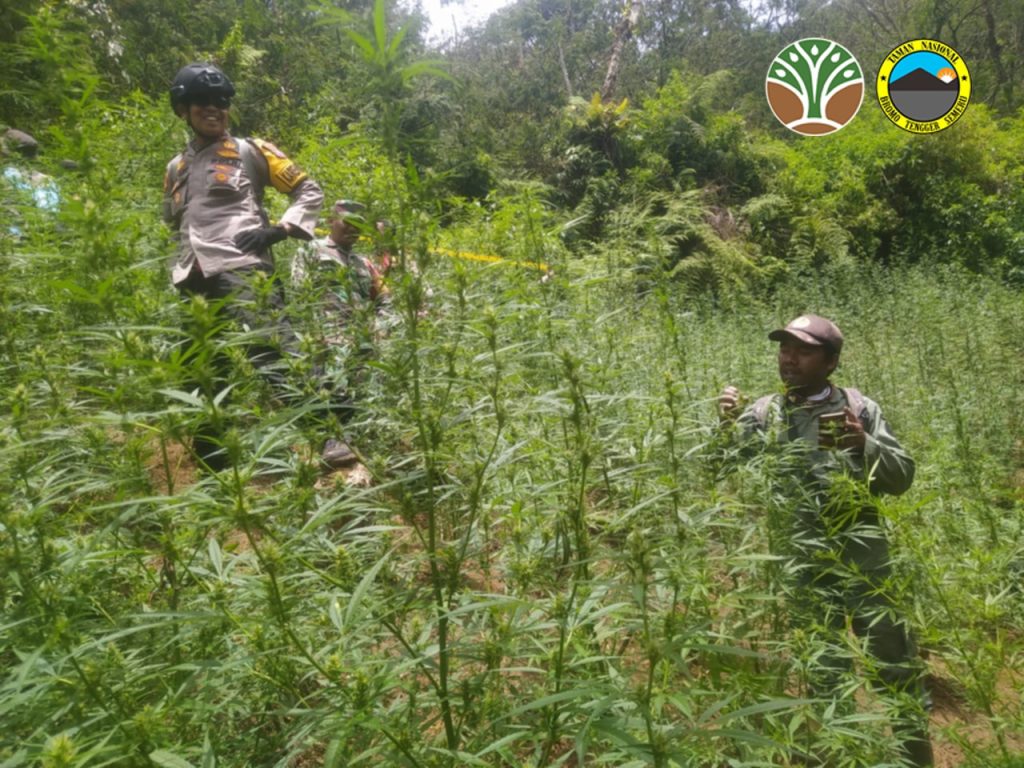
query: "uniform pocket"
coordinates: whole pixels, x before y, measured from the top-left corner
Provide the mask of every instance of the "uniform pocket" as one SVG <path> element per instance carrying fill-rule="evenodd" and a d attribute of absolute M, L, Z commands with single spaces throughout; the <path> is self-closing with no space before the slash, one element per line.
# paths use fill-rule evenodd
<path fill-rule="evenodd" d="M 207 188 L 210 195 L 221 197 L 242 196 L 248 191 L 248 181 L 241 172 L 241 169 L 228 164 L 216 163 L 207 168 Z"/>

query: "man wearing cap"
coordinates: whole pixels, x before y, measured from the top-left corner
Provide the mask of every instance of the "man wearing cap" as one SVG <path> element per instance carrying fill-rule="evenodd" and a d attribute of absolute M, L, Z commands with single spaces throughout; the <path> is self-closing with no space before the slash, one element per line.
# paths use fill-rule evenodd
<path fill-rule="evenodd" d="M 328 296 L 328 309 L 343 319 L 349 317 L 355 304 L 372 302 L 380 294 L 382 278 L 379 271 L 370 259 L 354 251 L 354 247 L 366 225 L 364 204 L 355 201 L 342 199 L 335 202 L 331 210 L 329 235 L 305 247 L 296 255 L 292 265 L 292 282 L 297 285 L 322 277 L 324 282 L 332 288 Z"/>
<path fill-rule="evenodd" d="M 271 310 L 284 310 L 283 286 L 275 278 L 271 246 L 290 237 L 310 241 L 323 198 L 321 188 L 272 144 L 258 140 L 238 139 L 229 134 L 229 112 L 235 89 L 228 77 L 215 65 L 196 62 L 179 69 L 170 90 L 170 103 L 176 115 L 187 123 L 194 136 L 185 149 L 171 160 L 165 173 L 163 214 L 179 247 L 171 279 L 184 298 L 196 295 L 212 300 L 223 300 L 223 310 L 260 339 L 248 346 L 248 357 L 284 401 L 295 399 L 280 365 L 283 355 L 295 356 L 299 348 L 288 322 L 280 316 L 268 326 L 266 312 L 256 309 L 257 284 L 270 281 L 270 290 L 264 294 Z M 275 225 L 270 222 L 262 206 L 262 190 L 268 184 L 289 197 L 290 205 Z M 341 440 L 328 440 L 322 456 L 326 464 L 337 467 L 355 459 L 353 452 Z M 194 441 L 197 454 L 210 466 L 224 463 L 213 436 L 199 435 Z"/>
<path fill-rule="evenodd" d="M 304 247 L 297 253 L 292 265 L 292 281 L 299 293 L 312 297 L 316 305 L 323 341 L 336 352 L 354 350 L 362 358 L 372 353 L 376 302 L 382 294 L 382 275 L 372 260 L 354 249 L 363 231 L 371 231 L 364 216 L 365 206 L 357 201 L 341 199 L 335 202 L 331 209 L 329 235 Z"/>
<path fill-rule="evenodd" d="M 784 392 L 763 397 L 741 412 L 742 395 L 735 386 L 726 386 L 718 400 L 720 416 L 725 423 L 733 423 L 740 438 L 749 444 L 759 435 L 766 449 L 781 448 L 784 459 L 779 485 L 792 517 L 787 551 L 797 566 L 797 605 L 809 609 L 810 619 L 834 632 L 844 631 L 848 618 L 857 636 L 864 639 L 877 667 L 877 681 L 897 698 L 904 759 L 914 766 L 933 765 L 925 709 L 928 702 L 921 679 L 922 667 L 913 638 L 885 590 L 891 571 L 888 542 L 880 525 L 876 494 L 901 494 L 909 488 L 914 478 L 915 463 L 897 441 L 877 404 L 854 389 L 835 386 L 831 380 L 844 345 L 839 328 L 829 320 L 809 313 L 770 333 L 768 339 L 779 342 L 778 367 Z M 817 689 L 826 696 L 839 683 L 839 675 L 850 663 L 839 654 L 824 654 Z"/>

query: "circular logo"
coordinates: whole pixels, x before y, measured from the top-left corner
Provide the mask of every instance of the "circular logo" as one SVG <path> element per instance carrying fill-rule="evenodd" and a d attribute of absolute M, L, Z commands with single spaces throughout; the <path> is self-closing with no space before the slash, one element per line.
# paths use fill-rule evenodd
<path fill-rule="evenodd" d="M 891 51 L 881 64 L 877 80 L 877 95 L 884 114 L 894 123 L 905 130 L 920 134 L 934 133 L 947 128 L 958 120 L 967 108 L 971 91 L 971 80 L 965 62 L 953 48 L 941 42 L 928 39 L 918 39 L 905 42 Z"/>
<path fill-rule="evenodd" d="M 771 63 L 766 80 L 766 97 L 774 115 L 789 129 L 803 135 L 825 135 L 840 129 L 855 116 L 861 105 L 864 92 L 864 77 L 860 66 L 853 55 L 843 46 L 833 41 L 819 38 L 805 38 L 784 47 Z"/>

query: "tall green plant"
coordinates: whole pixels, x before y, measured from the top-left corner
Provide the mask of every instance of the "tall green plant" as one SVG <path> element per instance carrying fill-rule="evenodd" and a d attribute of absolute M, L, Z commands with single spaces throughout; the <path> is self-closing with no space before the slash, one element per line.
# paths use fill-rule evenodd
<path fill-rule="evenodd" d="M 417 138 L 402 131 L 402 116 L 410 98 L 412 81 L 419 78 L 451 79 L 440 60 L 429 59 L 411 60 L 411 52 L 407 40 L 409 26 L 400 27 L 393 35 L 389 32 L 386 19 L 387 0 L 375 0 L 369 29 L 362 28 L 362 23 L 347 12 L 325 2 L 317 8 L 323 16 L 319 23 L 338 27 L 354 46 L 365 74 L 365 82 L 359 92 L 364 102 L 363 114 L 372 114 L 367 107 L 371 105 L 377 114 L 370 120 L 386 152 L 394 158 L 411 151 L 410 142 Z"/>

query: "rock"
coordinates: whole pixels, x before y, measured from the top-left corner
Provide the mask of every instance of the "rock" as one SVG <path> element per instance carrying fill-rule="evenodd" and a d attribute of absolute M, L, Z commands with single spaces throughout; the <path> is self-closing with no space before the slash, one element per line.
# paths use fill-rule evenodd
<path fill-rule="evenodd" d="M 22 131 L 11 128 L 6 131 L 4 135 L 4 141 L 6 145 L 14 149 L 24 155 L 31 157 L 36 155 L 39 150 L 39 143 L 34 137 Z"/>

